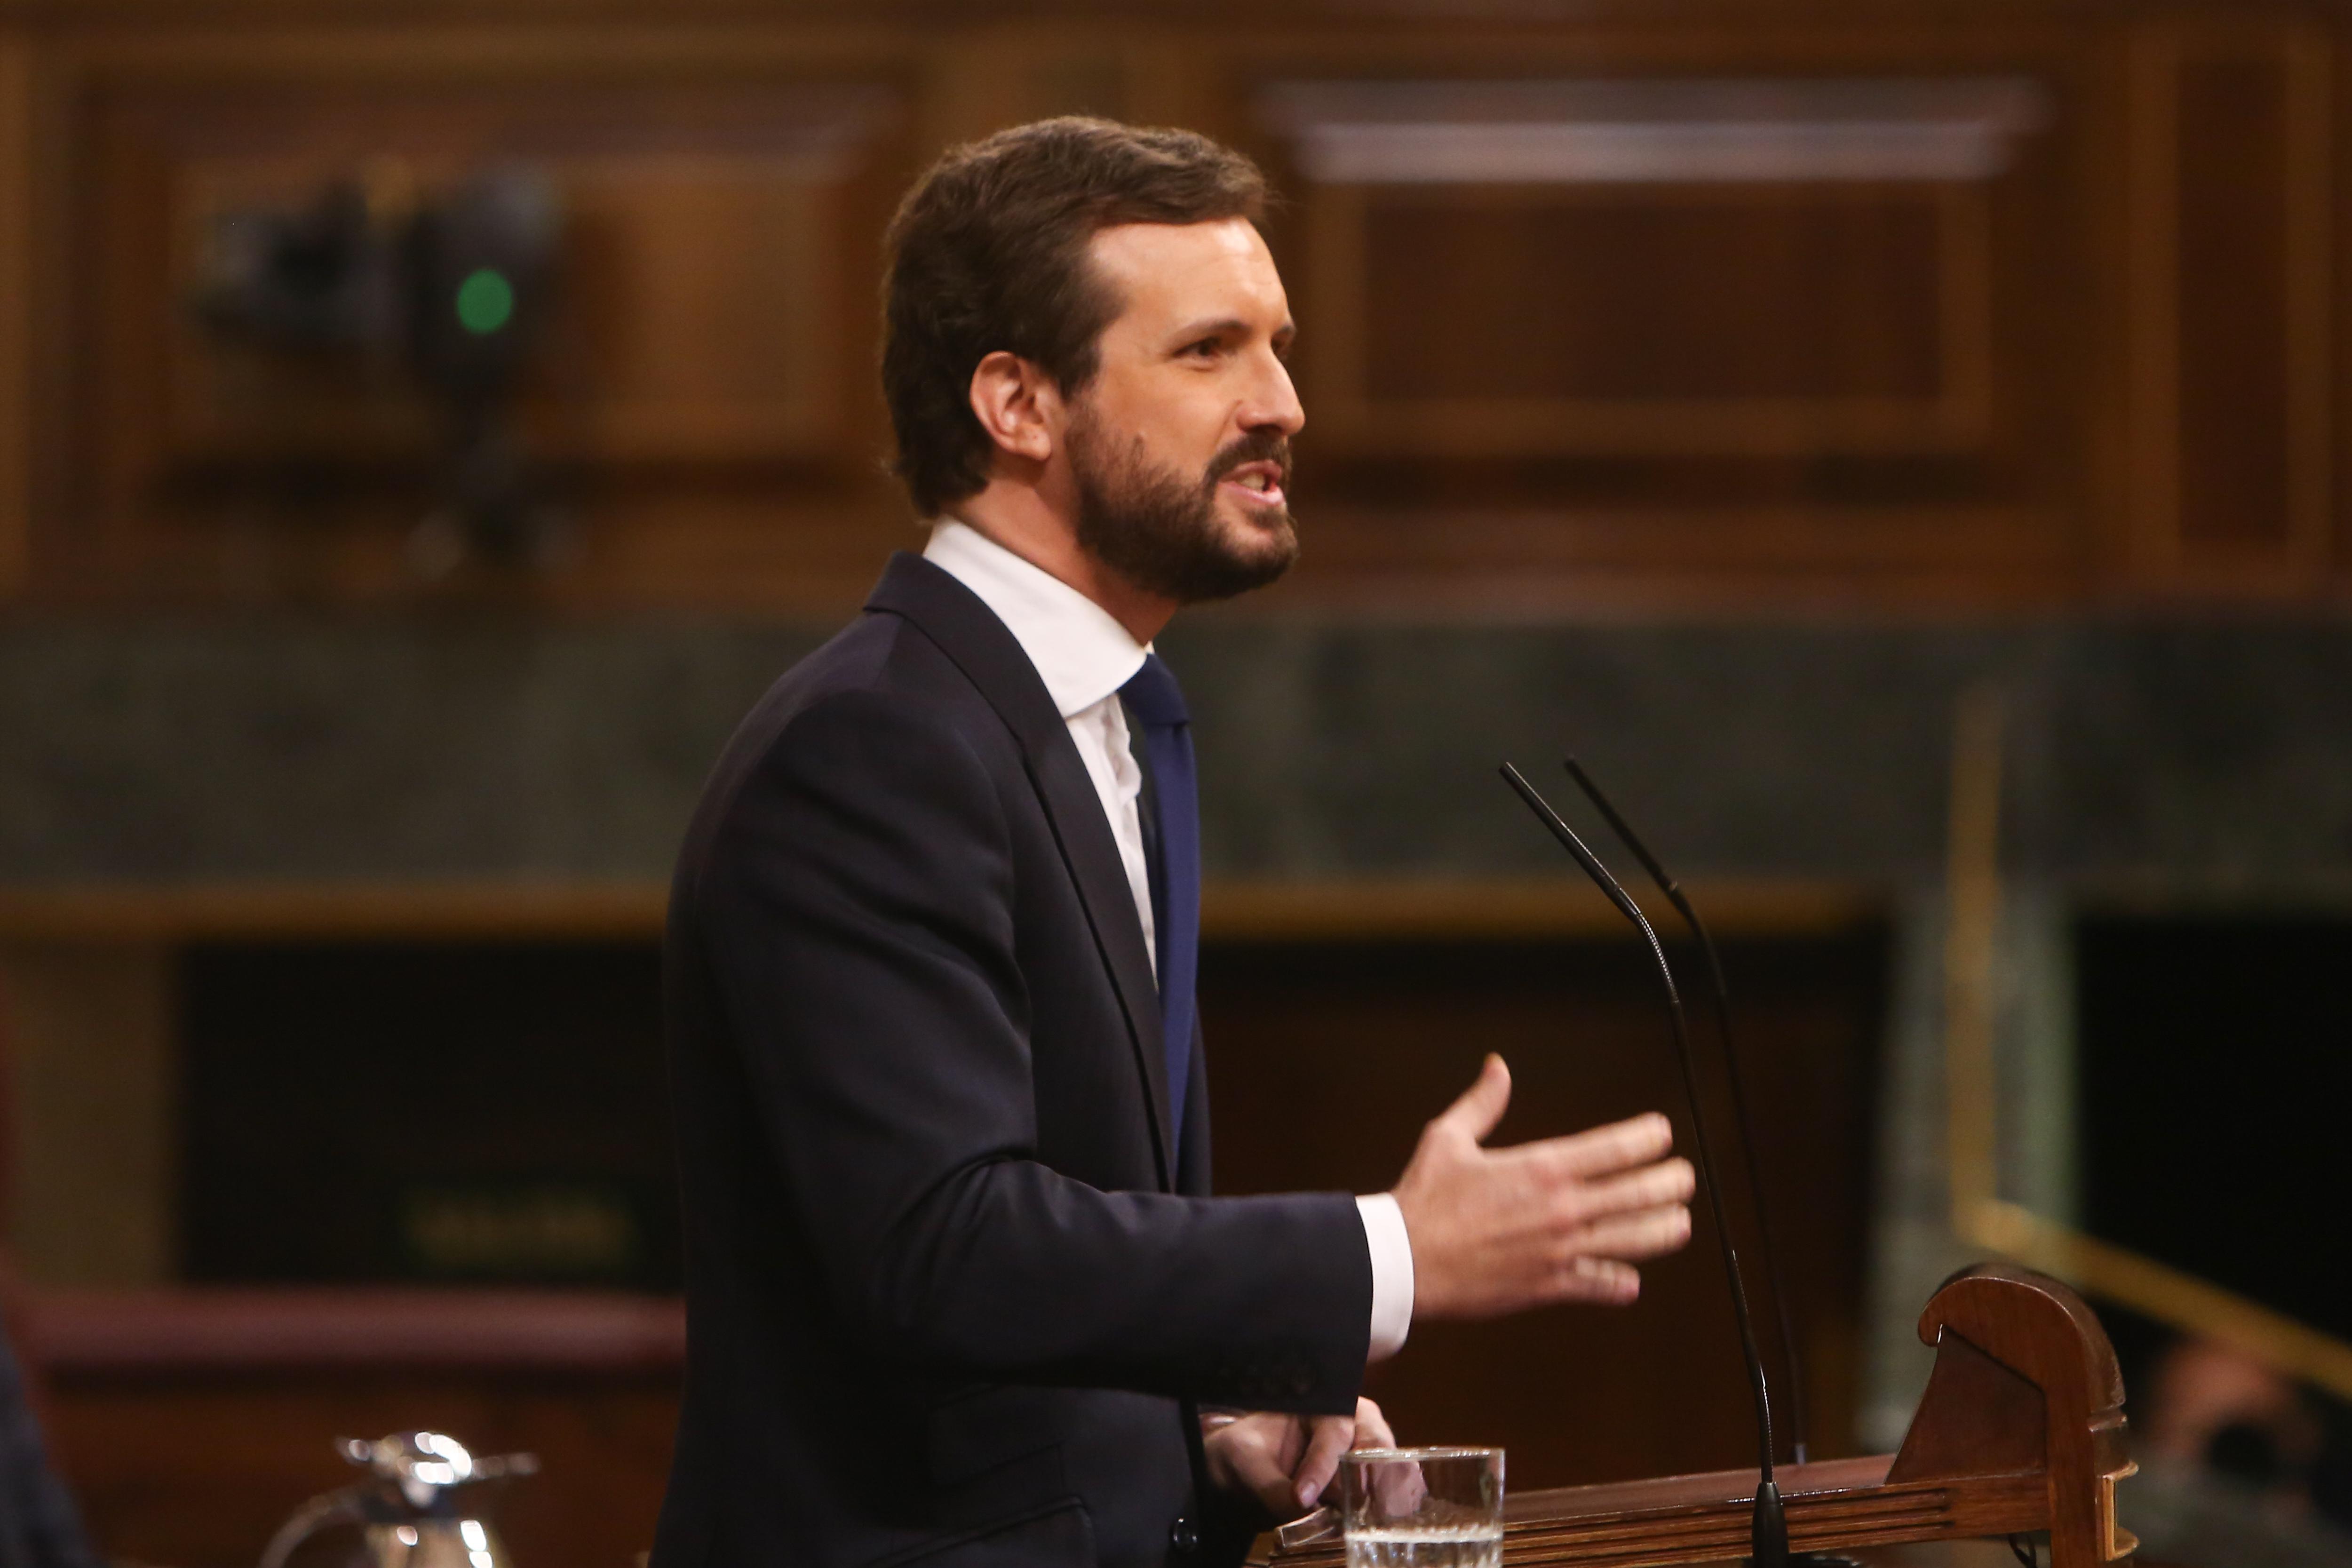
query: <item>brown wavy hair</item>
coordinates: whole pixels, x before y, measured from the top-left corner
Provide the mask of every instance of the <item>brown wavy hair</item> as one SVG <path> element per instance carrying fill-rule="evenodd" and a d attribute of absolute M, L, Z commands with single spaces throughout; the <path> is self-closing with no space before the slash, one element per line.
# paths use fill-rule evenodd
<path fill-rule="evenodd" d="M 1189 131 L 1130 126 L 1096 118 L 1064 117 L 1020 126 L 950 150 L 923 175 L 903 201 L 887 232 L 882 378 L 898 446 L 894 469 L 924 518 L 984 488 L 993 446 L 969 405 L 970 381 L 981 359 L 1007 351 L 1042 368 L 1067 396 L 1081 393 L 1097 371 L 1099 338 L 1123 305 L 1088 264 L 1087 247 L 1097 230 L 1128 223 L 1186 224 L 1263 216 L 1268 192 L 1262 172 L 1248 157 Z"/>

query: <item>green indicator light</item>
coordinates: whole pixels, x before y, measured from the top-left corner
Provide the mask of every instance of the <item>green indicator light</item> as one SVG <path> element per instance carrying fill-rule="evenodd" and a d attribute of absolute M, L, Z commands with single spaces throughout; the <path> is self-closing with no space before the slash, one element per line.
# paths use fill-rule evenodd
<path fill-rule="evenodd" d="M 515 302 L 513 288 L 505 276 L 496 268 L 485 268 L 475 270 L 463 280 L 456 294 L 456 313 L 463 329 L 477 335 L 490 335 L 506 326 L 513 316 Z"/>

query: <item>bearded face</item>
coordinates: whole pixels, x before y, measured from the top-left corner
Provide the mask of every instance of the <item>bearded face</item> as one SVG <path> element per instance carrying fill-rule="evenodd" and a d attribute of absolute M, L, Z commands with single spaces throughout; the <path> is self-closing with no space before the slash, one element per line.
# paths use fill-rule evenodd
<path fill-rule="evenodd" d="M 1076 532 L 1081 546 L 1138 589 L 1187 605 L 1229 598 L 1274 582 L 1294 563 L 1299 549 L 1295 522 L 1286 501 L 1292 463 L 1287 435 L 1272 427 L 1251 431 L 1218 451 L 1200 475 L 1190 475 L 1151 458 L 1139 434 L 1111 430 L 1087 401 L 1081 399 L 1068 433 L 1068 449 L 1078 500 Z M 1269 500 L 1253 503 L 1234 491 L 1267 494 Z"/>

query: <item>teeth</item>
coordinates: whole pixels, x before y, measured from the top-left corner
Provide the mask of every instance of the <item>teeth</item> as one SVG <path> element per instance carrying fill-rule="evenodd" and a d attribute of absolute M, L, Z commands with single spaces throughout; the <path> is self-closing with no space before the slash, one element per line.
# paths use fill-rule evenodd
<path fill-rule="evenodd" d="M 1244 478 L 1243 482 L 1246 487 L 1263 492 L 1268 488 L 1269 481 L 1264 473 L 1252 473 Z"/>

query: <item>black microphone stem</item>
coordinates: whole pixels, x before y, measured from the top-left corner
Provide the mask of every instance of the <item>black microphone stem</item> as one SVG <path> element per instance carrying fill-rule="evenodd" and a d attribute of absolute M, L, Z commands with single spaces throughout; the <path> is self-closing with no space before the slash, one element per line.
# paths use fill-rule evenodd
<path fill-rule="evenodd" d="M 1700 1165 L 1729 1286 L 1753 1396 L 1759 1444 L 1759 1483 L 1756 1499 L 1754 1545 L 1758 1568 L 1780 1568 L 1789 1552 L 1774 1473 L 1774 1447 L 1769 1391 L 1708 1138 L 1682 1004 L 1659 938 L 1634 901 L 1576 834 L 1511 763 L 1505 763 L 1500 769 L 1503 777 L 1616 907 L 1645 938 L 1664 984 L 1672 1035 L 1691 1111 Z"/>
<path fill-rule="evenodd" d="M 1574 756 L 1564 760 L 1569 773 L 1681 916 L 1704 956 L 1727 1068 L 1727 1076 L 1747 1173 L 1756 1207 L 1769 1293 L 1773 1300 L 1781 1346 L 1790 1380 L 1786 1391 L 1794 1463 L 1807 1462 L 1809 1428 L 1804 1378 L 1761 1174 L 1753 1121 L 1748 1110 L 1727 992 L 1717 947 L 1699 915 L 1679 884 L 1622 816 Z"/>

